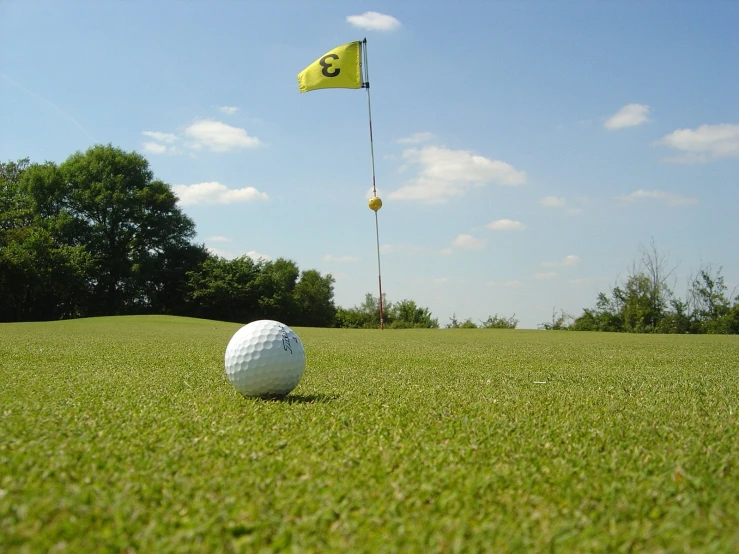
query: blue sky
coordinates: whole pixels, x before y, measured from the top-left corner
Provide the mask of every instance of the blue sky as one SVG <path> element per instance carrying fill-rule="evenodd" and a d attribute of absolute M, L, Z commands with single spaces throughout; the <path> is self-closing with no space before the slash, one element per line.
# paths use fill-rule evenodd
<path fill-rule="evenodd" d="M 430 309 L 443 327 L 455 312 L 458 319 L 516 315 L 524 329 L 551 319 L 553 308 L 577 315 L 627 275 L 641 248 L 654 242 L 675 268 L 674 290 L 684 297 L 689 276 L 705 265 L 720 266 L 731 289 L 739 284 L 739 70 L 739 3 L 730 1 L 684 2 L 368 2 L 282 1 L 260 2 L 47 2 L 0 0 L 0 159 L 62 162 L 74 152 L 102 143 L 145 154 L 156 177 L 172 185 L 198 228 L 197 240 L 226 258 L 242 255 L 291 258 L 301 267 L 335 275 L 335 302 L 347 308 L 361 303 L 366 292 L 378 293 L 374 217 L 366 203 L 372 188 L 366 91 L 337 89 L 298 94 L 296 74 L 331 48 L 367 37 L 378 192 L 385 204 L 379 214 L 383 289 L 391 302 L 409 298 Z"/>

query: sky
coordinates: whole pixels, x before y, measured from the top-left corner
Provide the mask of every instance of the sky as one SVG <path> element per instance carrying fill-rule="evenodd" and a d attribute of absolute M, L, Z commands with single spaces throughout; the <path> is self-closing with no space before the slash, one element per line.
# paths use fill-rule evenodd
<path fill-rule="evenodd" d="M 517 318 L 519 328 L 535 328 L 560 311 L 576 316 L 628 276 L 643 249 L 654 244 L 673 270 L 670 283 L 678 296 L 686 296 L 689 279 L 702 267 L 720 268 L 730 292 L 739 285 L 739 2 L 493 1 L 210 1 L 105 2 L 0 0 L 0 160 L 61 161 L 98 143 L 144 154 L 156 178 L 170 184 L 197 228 L 196 241 L 222 257 L 285 258 L 335 278 L 335 303 L 348 308 L 361 304 L 366 293 L 378 294 L 378 255 L 374 213 L 366 205 L 373 192 L 367 90 L 335 89 L 298 93 L 297 73 L 334 47 L 366 37 L 377 191 L 384 204 L 377 217 L 383 292 L 391 302 L 409 299 L 430 310 L 443 328 L 454 317 L 479 322 L 493 315 Z"/>

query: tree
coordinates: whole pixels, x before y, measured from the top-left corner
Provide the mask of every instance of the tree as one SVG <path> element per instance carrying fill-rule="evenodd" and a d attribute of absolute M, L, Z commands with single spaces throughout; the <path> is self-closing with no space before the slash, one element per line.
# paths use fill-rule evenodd
<path fill-rule="evenodd" d="M 397 303 L 392 306 L 390 328 L 439 328 L 438 320 L 434 318 L 428 308 L 424 308 L 417 305 L 415 301 L 406 299 Z"/>
<path fill-rule="evenodd" d="M 263 318 L 259 316 L 259 290 L 256 283 L 262 267 L 262 262 L 255 262 L 252 258 L 245 256 L 230 260 L 211 255 L 196 268 L 188 272 L 187 296 L 188 314 L 203 318 L 237 322 L 246 322 Z"/>
<path fill-rule="evenodd" d="M 74 154 L 58 167 L 47 164 L 34 173 L 24 175 L 25 186 L 35 203 L 35 210 L 41 218 L 56 224 L 58 237 L 69 245 L 84 244 L 94 263 L 91 274 L 93 285 L 88 315 L 116 314 L 140 311 L 149 305 L 150 299 L 147 294 L 152 283 L 163 288 L 162 275 L 153 269 L 164 265 L 160 258 L 190 247 L 189 241 L 195 234 L 194 223 L 176 206 L 177 198 L 166 183 L 154 178 L 145 158 L 134 152 L 125 152 L 115 147 L 98 145 L 83 152 Z"/>
<path fill-rule="evenodd" d="M 721 271 L 721 266 L 715 271 L 710 264 L 699 269 L 698 275 L 691 280 L 689 295 L 693 305 L 693 317 L 696 327 L 696 332 L 703 333 L 729 333 L 732 326 L 731 321 L 731 304 L 729 299 L 726 295 L 727 289 Z"/>
<path fill-rule="evenodd" d="M 540 328 L 546 330 L 565 330 L 570 328 L 568 324 L 569 320 L 574 320 L 574 317 L 564 312 L 564 310 L 560 310 L 559 316 L 555 307 L 552 312 L 552 317 L 551 322 L 545 322 L 540 325 Z"/>
<path fill-rule="evenodd" d="M 644 323 L 650 331 L 656 331 L 660 324 L 661 319 L 665 316 L 673 294 L 668 282 L 674 274 L 676 267 L 669 268 L 668 257 L 660 252 L 657 247 L 653 236 L 649 246 L 641 248 L 641 262 L 640 273 L 645 275 L 648 280 L 647 295 L 650 305 L 648 312 L 647 319 Z"/>
<path fill-rule="evenodd" d="M 294 292 L 299 274 L 299 268 L 294 262 L 283 258 L 279 258 L 273 261 L 262 262 L 255 284 L 257 288 L 259 297 L 258 302 L 260 318 L 279 320 L 289 325 L 293 324 L 296 312 Z"/>
<path fill-rule="evenodd" d="M 364 301 L 361 305 L 350 308 L 338 308 L 336 319 L 338 327 L 353 328 L 380 328 L 379 298 L 370 293 L 366 293 Z M 386 295 L 383 292 L 383 299 L 384 323 L 389 326 L 392 322 L 392 305 L 387 299 Z"/>
<path fill-rule="evenodd" d="M 301 326 L 329 327 L 334 325 L 337 310 L 334 301 L 334 286 L 335 280 L 331 274 L 323 276 L 317 270 L 307 270 L 302 272 L 294 290 L 295 314 L 294 325 Z"/>
<path fill-rule="evenodd" d="M 481 327 L 488 329 L 515 329 L 519 321 L 515 317 L 515 313 L 511 316 L 507 318 L 500 316 L 499 317 L 497 313 L 493 316 L 489 316 L 486 320 L 481 322 Z"/>
<path fill-rule="evenodd" d="M 477 328 L 477 325 L 473 322 L 471 318 L 467 318 L 467 319 L 461 322 L 456 319 L 456 312 L 450 319 L 450 323 L 446 324 L 446 328 L 451 329 L 461 328 L 468 329 L 472 329 Z"/>
<path fill-rule="evenodd" d="M 52 320 L 62 318 L 76 317 L 81 313 L 89 287 L 87 275 L 91 260 L 83 246 L 57 245 L 48 231 L 38 226 L 30 229 L 24 239 L 10 242 L 0 248 L 0 288 L 3 292 L 0 296 L 0 321 Z"/>

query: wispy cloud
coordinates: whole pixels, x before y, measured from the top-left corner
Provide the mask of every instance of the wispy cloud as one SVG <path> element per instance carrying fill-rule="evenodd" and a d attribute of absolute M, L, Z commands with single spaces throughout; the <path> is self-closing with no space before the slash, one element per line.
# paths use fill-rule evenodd
<path fill-rule="evenodd" d="M 582 209 L 578 207 L 568 207 L 568 202 L 564 197 L 550 196 L 545 196 L 539 200 L 539 204 L 548 208 L 563 209 L 566 214 L 573 215 L 581 213 Z M 581 202 L 586 203 L 587 199 L 580 199 Z"/>
<path fill-rule="evenodd" d="M 429 146 L 419 149 L 408 149 L 403 152 L 403 157 L 409 165 L 418 166 L 418 176 L 397 190 L 390 193 L 389 197 L 395 199 L 414 200 L 426 203 L 444 203 L 451 198 L 464 195 L 469 189 L 494 183 L 505 185 L 520 185 L 526 181 L 525 173 L 504 162 L 491 159 L 462 150 L 453 150 L 443 147 Z"/>
<path fill-rule="evenodd" d="M 347 255 L 341 256 L 335 256 L 331 254 L 327 254 L 323 256 L 323 260 L 331 262 L 347 263 L 359 261 L 359 257 Z"/>
<path fill-rule="evenodd" d="M 637 126 L 649 121 L 648 116 L 651 108 L 646 105 L 633 103 L 624 106 L 617 112 L 606 120 L 604 124 L 604 128 L 611 130 Z"/>
<path fill-rule="evenodd" d="M 492 287 L 515 288 L 523 286 L 523 282 L 519 280 L 510 280 L 506 281 L 488 281 L 485 286 Z"/>
<path fill-rule="evenodd" d="M 4 80 L 16 88 L 45 104 L 50 107 L 65 119 L 66 119 L 72 123 L 90 139 L 96 141 L 95 137 L 70 114 L 43 96 L 32 91 L 23 86 L 5 74 L 0 72 L 0 80 Z"/>
<path fill-rule="evenodd" d="M 550 207 L 557 208 L 566 206 L 567 203 L 565 198 L 561 197 L 553 196 L 545 196 L 539 200 L 539 204 L 545 207 Z"/>
<path fill-rule="evenodd" d="M 625 196 L 617 197 L 617 200 L 626 204 L 632 204 L 639 201 L 646 200 L 654 200 L 662 202 L 672 207 L 681 206 L 693 205 L 699 202 L 697 198 L 681 196 L 682 195 L 659 190 L 649 190 L 639 189 Z"/>
<path fill-rule="evenodd" d="M 345 18 L 350 24 L 363 29 L 377 31 L 390 31 L 395 30 L 401 27 L 401 22 L 392 16 L 373 11 L 368 11 L 360 15 L 351 15 Z"/>
<path fill-rule="evenodd" d="M 674 163 L 705 163 L 709 161 L 722 158 L 739 157 L 739 124 L 717 124 L 715 125 L 702 125 L 695 129 L 678 129 L 658 140 L 655 144 L 669 147 L 683 153 L 675 157 L 666 158 L 662 161 Z"/>
<path fill-rule="evenodd" d="M 224 113 L 228 115 L 232 115 L 238 111 L 238 107 L 226 106 L 222 106 L 218 109 L 223 113 Z"/>
<path fill-rule="evenodd" d="M 155 131 L 143 131 L 142 134 L 147 137 L 161 143 L 170 144 L 175 142 L 179 139 L 175 134 Z"/>
<path fill-rule="evenodd" d="M 475 250 L 484 248 L 485 244 L 484 239 L 477 238 L 471 235 L 467 234 L 459 234 L 452 242 L 452 246 L 456 248 L 467 249 L 471 249 Z"/>
<path fill-rule="evenodd" d="M 403 144 L 416 144 L 433 140 L 436 136 L 430 132 L 419 132 L 411 135 L 407 137 L 399 138 L 396 142 Z"/>
<path fill-rule="evenodd" d="M 548 261 L 542 262 L 542 265 L 546 267 L 567 267 L 577 265 L 580 261 L 579 256 L 570 254 L 566 256 L 562 259 L 557 261 Z"/>
<path fill-rule="evenodd" d="M 142 148 L 145 152 L 155 154 L 163 154 L 171 150 L 167 145 L 153 142 L 142 142 Z"/>
<path fill-rule="evenodd" d="M 526 226 L 518 221 L 507 219 L 501 219 L 492 222 L 486 225 L 486 228 L 492 230 L 499 230 L 503 231 L 516 230 L 525 230 Z"/>
<path fill-rule="evenodd" d="M 205 182 L 189 185 L 172 185 L 172 190 L 178 197 L 181 205 L 214 204 L 229 204 L 239 202 L 245 202 L 257 200 L 268 200 L 268 194 L 259 191 L 253 187 L 246 187 L 238 189 L 230 189 L 225 185 L 218 182 Z"/>

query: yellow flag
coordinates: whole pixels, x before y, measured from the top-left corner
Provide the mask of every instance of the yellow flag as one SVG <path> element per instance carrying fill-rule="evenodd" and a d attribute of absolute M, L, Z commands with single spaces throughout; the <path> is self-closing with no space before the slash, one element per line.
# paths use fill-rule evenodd
<path fill-rule="evenodd" d="M 362 87 L 362 79 L 360 65 L 360 41 L 355 41 L 335 48 L 318 59 L 298 74 L 299 89 L 301 93 L 307 92 L 312 90 L 328 88 L 352 88 L 357 89 Z"/>

